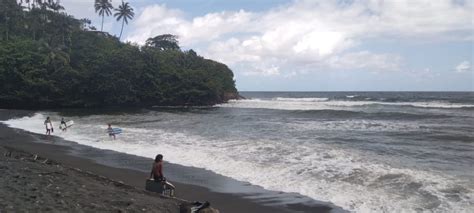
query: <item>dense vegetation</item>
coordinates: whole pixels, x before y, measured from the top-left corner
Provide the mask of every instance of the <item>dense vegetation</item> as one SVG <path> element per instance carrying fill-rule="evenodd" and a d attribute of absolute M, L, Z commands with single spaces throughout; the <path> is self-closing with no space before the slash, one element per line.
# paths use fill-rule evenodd
<path fill-rule="evenodd" d="M 5 108 L 85 107 L 170 105 L 176 106 L 189 105 L 209 105 L 222 102 L 228 98 L 237 94 L 232 72 L 226 65 L 198 56 L 193 50 L 183 51 L 179 48 L 176 36 L 171 35 L 159 35 L 148 40 L 145 46 L 123 43 L 116 37 L 104 32 L 96 31 L 87 19 L 79 20 L 62 12 L 62 7 L 58 2 L 33 0 L 22 2 L 11 0 L 0 0 L 0 107 Z M 133 15 L 125 15 L 131 19 Z M 119 21 L 119 15 L 115 15 Z"/>

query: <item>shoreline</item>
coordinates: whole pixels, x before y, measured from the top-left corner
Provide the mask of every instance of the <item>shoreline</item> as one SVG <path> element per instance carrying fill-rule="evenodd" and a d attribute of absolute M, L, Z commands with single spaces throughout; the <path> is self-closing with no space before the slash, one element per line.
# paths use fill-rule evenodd
<path fill-rule="evenodd" d="M 89 158 L 80 157 L 80 153 L 70 147 L 63 145 L 57 145 L 65 142 L 65 140 L 54 136 L 50 137 L 27 132 L 17 129 L 10 128 L 3 124 L 0 124 L 0 146 L 14 149 L 29 153 L 33 153 L 52 160 L 69 167 L 76 168 L 115 180 L 120 181 L 137 189 L 144 189 L 145 179 L 150 175 L 146 172 L 127 168 L 117 168 Z M 275 197 L 268 197 L 268 194 L 260 194 L 259 192 L 241 193 L 225 193 L 212 191 L 208 188 L 202 186 L 185 183 L 187 181 L 176 182 L 175 178 L 171 178 L 172 183 L 177 187 L 176 196 L 183 199 L 193 201 L 209 201 L 212 207 L 224 212 L 312 212 L 330 212 L 333 207 L 319 203 L 311 203 L 307 205 L 300 203 L 288 203 L 283 206 L 280 204 L 275 205 Z M 6 120 L 15 117 L 21 117 L 33 113 L 30 111 L 0 110 L 0 120 Z M 167 167 L 166 174 L 168 170 L 195 170 L 201 175 L 205 177 L 210 177 L 202 169 L 194 168 L 182 168 L 185 166 L 174 165 L 166 162 Z M 107 150 L 100 150 L 89 147 L 94 152 L 104 152 Z M 276 194 L 282 194 L 282 192 L 276 192 Z M 122 153 L 118 155 L 127 155 Z M 174 173 L 179 173 L 179 171 L 175 171 Z M 129 156 L 134 160 L 133 156 Z"/>

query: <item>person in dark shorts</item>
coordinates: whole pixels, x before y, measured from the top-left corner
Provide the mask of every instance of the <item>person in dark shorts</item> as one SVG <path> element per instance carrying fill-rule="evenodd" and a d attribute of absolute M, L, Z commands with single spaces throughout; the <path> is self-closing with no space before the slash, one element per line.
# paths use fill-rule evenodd
<path fill-rule="evenodd" d="M 108 124 L 108 126 L 107 130 L 109 134 L 109 137 L 113 137 L 115 141 L 116 137 L 112 127 L 111 128 L 111 124 Z"/>
<path fill-rule="evenodd" d="M 155 158 L 150 175 L 150 179 L 152 179 L 156 182 L 161 182 L 163 185 L 165 189 L 171 189 L 171 196 L 174 196 L 174 192 L 175 186 L 168 182 L 164 176 L 163 173 L 163 155 L 159 154 L 155 157 Z"/>
<path fill-rule="evenodd" d="M 47 118 L 44 122 L 44 124 L 46 128 L 46 135 L 51 135 L 51 132 L 54 132 L 53 126 L 51 121 L 49 116 L 48 118 L 47 116 Z"/>

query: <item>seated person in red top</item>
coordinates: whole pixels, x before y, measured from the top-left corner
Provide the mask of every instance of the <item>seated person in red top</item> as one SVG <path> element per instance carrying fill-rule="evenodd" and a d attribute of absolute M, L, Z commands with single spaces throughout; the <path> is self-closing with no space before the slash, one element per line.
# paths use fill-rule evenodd
<path fill-rule="evenodd" d="M 155 157 L 155 159 L 150 176 L 150 179 L 154 179 L 155 182 L 160 182 L 164 185 L 165 189 L 167 188 L 172 189 L 171 192 L 171 196 L 173 196 L 174 189 L 175 189 L 174 185 L 173 185 L 167 181 L 163 174 L 163 155 L 159 154 Z"/>
<path fill-rule="evenodd" d="M 162 181 L 164 178 L 162 170 L 163 164 L 163 155 L 159 154 L 155 157 L 155 160 L 153 164 L 152 171 L 150 175 L 150 179 L 152 178 L 156 181 Z"/>

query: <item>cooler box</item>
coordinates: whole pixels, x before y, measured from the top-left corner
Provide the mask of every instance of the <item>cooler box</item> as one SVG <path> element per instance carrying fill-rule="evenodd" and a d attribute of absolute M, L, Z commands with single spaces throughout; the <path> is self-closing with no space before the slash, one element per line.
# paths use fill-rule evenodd
<path fill-rule="evenodd" d="M 162 183 L 160 182 L 156 182 L 152 179 L 147 179 L 146 182 L 146 188 L 144 188 L 148 191 L 154 192 L 162 194 L 164 190 L 164 187 Z"/>

